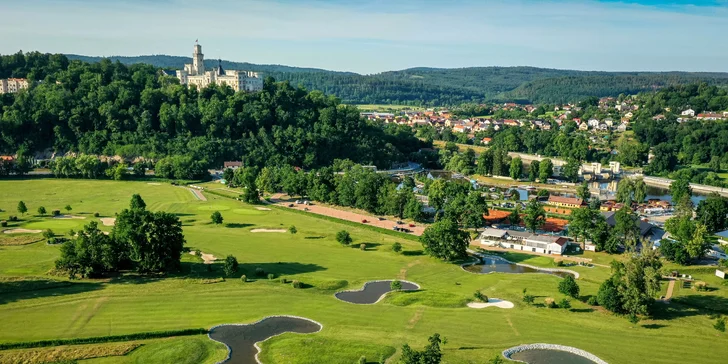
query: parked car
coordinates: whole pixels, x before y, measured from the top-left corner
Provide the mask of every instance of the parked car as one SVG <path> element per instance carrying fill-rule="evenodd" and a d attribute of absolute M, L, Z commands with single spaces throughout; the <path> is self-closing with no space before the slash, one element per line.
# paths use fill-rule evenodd
<path fill-rule="evenodd" d="M 294 204 L 289 204 L 288 207 L 293 208 L 294 206 Z"/>
<path fill-rule="evenodd" d="M 378 217 L 379 222 L 380 221 L 382 221 L 387 220 L 383 217 Z"/>
<path fill-rule="evenodd" d="M 410 227 L 414 228 L 415 226 L 415 224 L 409 224 L 409 228 Z"/>
<path fill-rule="evenodd" d="M 303 202 L 300 200 L 296 200 L 295 202 L 296 204 L 300 204 Z"/>
<path fill-rule="evenodd" d="M 399 220 L 395 223 L 399 224 L 403 224 L 403 222 Z"/>
<path fill-rule="evenodd" d="M 368 220 L 364 219 L 360 222 L 364 223 L 368 223 Z"/>
<path fill-rule="evenodd" d="M 398 231 L 401 229 L 397 226 L 394 226 L 393 229 L 394 231 Z"/>

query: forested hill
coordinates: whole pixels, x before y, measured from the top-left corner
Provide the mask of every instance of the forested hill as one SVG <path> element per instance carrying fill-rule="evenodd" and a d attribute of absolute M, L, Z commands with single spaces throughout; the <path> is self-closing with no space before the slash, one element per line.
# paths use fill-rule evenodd
<path fill-rule="evenodd" d="M 668 86 L 702 82 L 714 85 L 728 85 L 728 73 L 700 73 L 678 72 L 653 73 L 645 72 L 606 72 L 563 70 L 528 67 L 477 67 L 453 69 L 415 68 L 369 75 L 276 65 L 260 65 L 222 61 L 223 68 L 264 72 L 278 80 L 287 80 L 296 85 L 301 85 L 310 90 L 318 90 L 335 95 L 347 103 L 366 104 L 452 105 L 474 101 L 514 101 L 536 103 L 561 103 L 578 101 L 590 96 L 602 97 L 650 91 Z M 145 63 L 164 68 L 178 69 L 192 60 L 188 57 L 156 55 L 132 57 L 110 57 L 124 64 Z M 100 57 L 69 55 L 69 59 L 78 59 L 90 62 L 100 61 Z M 217 65 L 218 60 L 208 60 L 205 64 L 209 67 Z"/>

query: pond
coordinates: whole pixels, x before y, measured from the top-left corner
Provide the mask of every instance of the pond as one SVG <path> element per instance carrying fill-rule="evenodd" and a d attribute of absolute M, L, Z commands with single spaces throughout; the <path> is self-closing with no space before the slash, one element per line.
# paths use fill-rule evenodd
<path fill-rule="evenodd" d="M 272 316 L 251 324 L 238 324 L 220 325 L 211 329 L 209 335 L 210 339 L 223 343 L 229 348 L 229 358 L 222 363 L 231 364 L 258 364 L 257 358 L 258 350 L 256 344 L 274 336 L 289 332 L 304 334 L 309 333 L 314 333 L 320 331 L 323 327 L 318 323 L 308 319 L 291 316 Z"/>
<path fill-rule="evenodd" d="M 531 350 L 526 350 L 519 352 L 510 355 L 511 359 L 517 360 L 531 364 L 593 364 L 596 363 L 584 357 L 565 351 L 541 349 L 535 349 Z"/>
<path fill-rule="evenodd" d="M 392 280 L 388 280 L 384 281 L 373 281 L 367 282 L 361 290 L 336 292 L 335 297 L 346 302 L 357 304 L 372 304 L 376 303 L 384 297 L 388 292 L 392 291 L 391 286 Z M 405 281 L 400 281 L 401 286 L 401 290 L 406 291 L 416 290 L 420 289 L 420 286 L 414 283 Z"/>
<path fill-rule="evenodd" d="M 512 263 L 503 259 L 495 257 L 482 257 L 480 263 L 469 265 L 462 267 L 468 272 L 485 274 L 494 272 L 505 273 L 542 273 L 555 275 L 563 278 L 572 273 L 557 271 L 549 271 L 525 266 Z"/>
<path fill-rule="evenodd" d="M 601 198 L 606 199 L 615 199 L 618 182 L 617 180 L 607 182 L 592 182 L 590 185 L 590 189 L 599 189 Z M 653 186 L 647 186 L 647 199 L 655 199 L 664 200 L 672 203 L 672 200 L 669 189 Z M 693 192 L 691 199 L 694 205 L 697 205 L 701 201 L 707 199 L 706 195 L 695 192 Z"/>

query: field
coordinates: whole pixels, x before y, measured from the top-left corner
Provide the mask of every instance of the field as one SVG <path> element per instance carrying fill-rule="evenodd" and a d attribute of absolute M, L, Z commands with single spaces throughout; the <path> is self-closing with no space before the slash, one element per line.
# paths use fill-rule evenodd
<path fill-rule="evenodd" d="M 395 363 L 404 342 L 420 349 L 435 331 L 446 338 L 444 363 L 486 363 L 505 349 L 516 345 L 541 342 L 573 346 L 590 352 L 611 363 L 724 363 L 728 336 L 713 329 L 708 312 L 728 313 L 728 286 L 713 278 L 710 270 L 694 270 L 693 275 L 708 282 L 714 290 L 704 293 L 682 288 L 676 292 L 676 302 L 660 310 L 659 319 L 632 324 L 622 318 L 572 299 L 572 310 L 527 306 L 520 301 L 524 287 L 541 303 L 546 297 L 563 298 L 557 291 L 558 277 L 541 274 L 471 274 L 457 266 L 424 256 L 417 242 L 338 222 L 279 209 L 262 211 L 227 197 L 206 193 L 207 201 L 197 200 L 188 190 L 162 183 L 35 179 L 0 182 L 0 220 L 17 214 L 21 221 L 11 222 L 7 228 L 53 229 L 56 234 L 65 234 L 101 217 L 110 217 L 127 206 L 132 193 L 140 193 L 150 209 L 176 213 L 182 221 L 188 247 L 222 258 L 232 253 L 241 263 L 242 273 L 252 277 L 256 268 L 307 284 L 299 290 L 278 280 L 258 279 L 244 284 L 238 277 L 222 279 L 221 264 L 215 263 L 210 273 L 199 258 L 185 253 L 182 272 L 165 278 L 126 276 L 97 280 L 69 280 L 49 273 L 60 249 L 42 242 L 2 245 L 8 234 L 0 234 L 0 343 L 116 335 L 169 330 L 205 328 L 227 323 L 250 323 L 270 315 L 297 315 L 323 323 L 323 330 L 312 335 L 284 334 L 263 342 L 260 358 L 265 363 L 354 363 L 363 355 L 372 363 L 394 352 L 387 363 Z M 142 345 L 125 355 L 83 360 L 79 363 L 214 363 L 226 357 L 225 347 L 202 336 L 133 341 Z M 420 284 L 422 291 L 393 293 L 375 305 L 355 305 L 335 299 L 334 292 L 361 288 L 367 280 L 404 279 Z M 599 284 L 609 275 L 609 268 L 570 267 L 579 272 L 582 296 L 595 295 Z M 471 309 L 464 306 L 477 289 L 489 296 L 515 302 L 514 309 Z M 70 214 L 87 219 L 59 220 L 35 215 L 40 205 L 49 211 L 72 205 Z M 554 267 L 553 258 L 510 253 L 506 258 L 538 266 Z M 346 228 L 354 239 L 353 247 L 343 247 L 334 240 L 335 233 Z M 256 228 L 285 229 L 294 224 L 299 233 L 251 233 Z M 223 226 L 210 224 L 210 213 L 220 210 L 225 220 Z M 23 216 L 14 211 L 21 199 L 30 211 Z M 404 254 L 396 254 L 389 249 L 395 241 L 403 244 Z M 117 347 L 108 343 L 98 345 L 100 351 Z M 599 255 L 599 262 L 608 264 L 610 257 Z M 359 250 L 360 243 L 367 243 L 367 250 Z M 0 355 L 12 354 L 15 350 L 4 350 Z"/>

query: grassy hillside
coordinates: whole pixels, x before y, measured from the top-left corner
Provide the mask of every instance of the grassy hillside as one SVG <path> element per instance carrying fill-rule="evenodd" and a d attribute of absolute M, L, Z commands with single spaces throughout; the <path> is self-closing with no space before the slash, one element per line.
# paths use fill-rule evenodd
<path fill-rule="evenodd" d="M 21 199 L 32 212 L 41 204 L 52 210 L 70 203 L 73 214 L 87 218 L 82 220 L 65 220 L 63 227 L 51 218 L 25 215 L 10 227 L 52 228 L 60 234 L 95 219 L 94 212 L 111 217 L 125 206 L 132 193 L 141 193 L 149 209 L 173 212 L 181 218 L 188 246 L 219 257 L 233 254 L 240 260 L 242 272 L 250 277 L 257 266 L 288 279 L 297 279 L 311 286 L 305 289 L 293 289 L 291 285 L 263 278 L 243 284 L 237 276 L 223 280 L 220 262 L 209 271 L 199 258 L 185 254 L 182 273 L 169 277 L 151 278 L 124 276 L 111 279 L 68 281 L 62 277 L 47 275 L 60 248 L 42 242 L 19 246 L 0 246 L 0 342 L 84 337 L 203 327 L 208 328 L 221 323 L 250 323 L 269 315 L 285 314 L 303 316 L 323 323 L 323 331 L 309 335 L 285 334 L 263 342 L 261 358 L 264 363 L 353 363 L 363 355 L 371 362 L 407 342 L 419 349 L 426 344 L 427 337 L 436 332 L 447 338 L 443 359 L 448 363 L 485 363 L 506 348 L 520 344 L 543 342 L 568 345 L 584 349 L 611 363 L 634 362 L 675 364 L 695 361 L 693 355 L 699 352 L 701 363 L 724 363 L 723 348 L 728 344 L 728 336 L 713 329 L 701 302 L 725 313 L 728 289 L 712 278 L 712 272 L 694 272 L 697 279 L 706 279 L 716 290 L 703 293 L 687 290 L 680 293 L 686 303 L 666 305 L 659 319 L 630 324 L 627 320 L 572 299 L 573 310 L 555 309 L 525 305 L 520 301 L 524 287 L 541 303 L 545 297 L 563 298 L 557 291 L 558 277 L 541 274 L 470 274 L 457 265 L 445 263 L 421 254 L 421 246 L 415 242 L 280 209 L 266 211 L 207 192 L 208 201 L 197 201 L 188 190 L 173 186 L 133 182 L 40 179 L 23 181 L 0 181 L 0 219 L 6 218 Z M 92 359 L 90 363 L 214 362 L 225 355 L 224 348 L 201 337 L 143 340 L 144 346 L 122 357 Z M 423 291 L 394 293 L 375 305 L 354 305 L 337 300 L 332 294 L 342 289 L 359 289 L 367 280 L 403 278 L 420 284 Z M 595 295 L 600 284 L 609 274 L 609 267 L 574 267 L 582 275 L 578 282 L 584 296 Z M 477 291 L 516 303 L 514 309 L 472 309 L 462 306 Z M 512 253 L 509 258 L 540 266 L 554 266 L 553 259 Z M 354 247 L 343 247 L 334 240 L 337 230 L 348 229 L 354 239 Z M 284 228 L 295 224 L 299 233 L 251 233 L 253 228 Z M 221 211 L 226 223 L 219 227 L 209 222 L 211 211 Z M 394 241 L 403 244 L 405 254 L 394 254 L 389 248 Z M 193 346 L 197 359 L 189 359 L 189 348 Z M 358 248 L 364 241 L 370 246 L 365 252 Z"/>
<path fill-rule="evenodd" d="M 370 75 L 277 65 L 260 65 L 238 62 L 222 61 L 223 68 L 259 71 L 280 80 L 287 80 L 295 84 L 300 84 L 312 90 L 320 90 L 337 96 L 347 103 L 362 104 L 447 105 L 452 105 L 467 102 L 498 101 L 512 101 L 542 103 L 557 103 L 577 101 L 589 96 L 617 96 L 621 93 L 630 94 L 657 89 L 665 86 L 701 82 L 720 85 L 728 85 L 728 73 L 700 73 L 678 72 L 651 73 L 647 72 L 607 72 L 564 70 L 529 67 L 475 67 L 451 69 L 433 68 L 413 68 Z M 189 57 L 155 55 L 130 57 L 109 57 L 124 63 L 148 63 L 162 68 L 178 69 L 191 61 Z M 99 61 L 100 57 L 68 55 L 69 59 L 78 59 L 90 62 Z M 218 60 L 206 60 L 206 67 L 217 66 Z"/>

